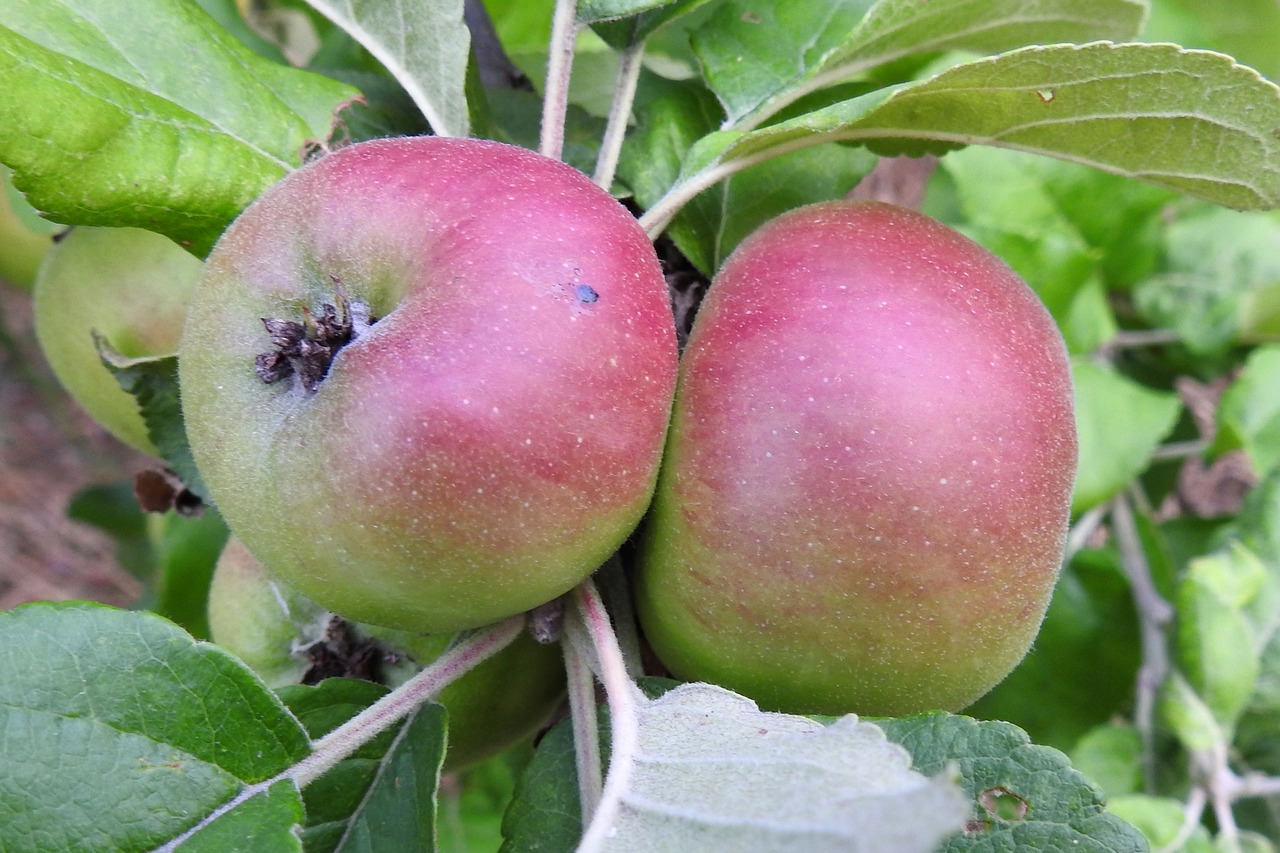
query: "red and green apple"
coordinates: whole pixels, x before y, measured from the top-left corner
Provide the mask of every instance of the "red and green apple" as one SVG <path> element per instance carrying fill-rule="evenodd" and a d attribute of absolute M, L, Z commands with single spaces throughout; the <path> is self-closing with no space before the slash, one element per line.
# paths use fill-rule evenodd
<path fill-rule="evenodd" d="M 236 220 L 212 251 L 187 323 L 179 359 L 185 422 L 197 465 L 230 527 L 276 576 L 325 607 L 357 621 L 434 634 L 474 627 L 535 607 L 571 589 L 606 559 L 631 532 L 650 503 L 675 385 L 676 341 L 664 278 L 651 243 L 629 212 L 577 170 L 524 149 L 484 140 L 405 137 L 359 143 L 321 157 L 272 187 Z"/>
<path fill-rule="evenodd" d="M 917 212 L 879 203 L 839 201 L 796 209 L 764 225 L 731 255 L 710 286 L 684 352 L 671 432 L 638 571 L 638 608 L 647 638 L 674 675 L 723 684 L 773 709 L 804 713 L 898 715 L 930 709 L 960 710 L 1000 681 L 1025 655 L 1042 620 L 1062 559 L 1077 449 L 1068 361 L 1062 338 L 1037 296 L 1003 262 L 965 237 Z"/>

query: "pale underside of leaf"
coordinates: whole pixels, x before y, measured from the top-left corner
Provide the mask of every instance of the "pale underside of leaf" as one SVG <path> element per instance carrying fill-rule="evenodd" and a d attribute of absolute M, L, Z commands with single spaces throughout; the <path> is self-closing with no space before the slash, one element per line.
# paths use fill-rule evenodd
<path fill-rule="evenodd" d="M 308 4 L 341 27 L 383 64 L 410 96 L 438 136 L 466 137 L 469 133 L 469 118 L 465 91 L 467 66 L 470 48 L 470 35 L 463 18 L 464 0 L 433 0 L 427 3 L 408 0 L 307 0 Z"/>
<path fill-rule="evenodd" d="M 640 707 L 640 740 L 631 782 L 606 849 L 612 851 L 783 851 L 933 850 L 940 841 L 962 827 L 970 809 L 963 794 L 945 775 L 930 779 L 911 769 L 907 751 L 887 741 L 879 728 L 848 715 L 827 727 L 808 718 L 762 712 L 749 700 L 711 684 L 684 684 Z"/>
<path fill-rule="evenodd" d="M 958 66 L 924 82 L 858 98 L 736 138 L 723 153 L 722 162 L 752 158 L 828 141 L 858 141 L 881 153 L 941 152 L 961 145 L 986 144 L 1047 155 L 1147 181 L 1233 207 L 1252 209 L 1280 206 L 1280 89 L 1223 54 L 1183 49 L 1173 45 L 1098 43 L 1083 46 L 1063 45 L 1027 48 Z"/>
<path fill-rule="evenodd" d="M 1031 43 L 1084 42 L 1105 38 L 1124 41 L 1137 35 L 1145 17 L 1147 5 L 1139 0 L 974 0 L 883 0 L 871 9 L 847 42 L 827 56 L 815 71 L 820 72 L 852 62 L 862 67 L 888 62 L 906 55 L 957 49 L 996 53 Z"/>
<path fill-rule="evenodd" d="M 1138 34 L 1148 6 L 1140 0 L 892 0 L 882 0 L 861 14 L 867 2 L 830 3 L 822 15 L 815 13 L 787 26 L 787 35 L 799 40 L 785 49 L 792 61 L 762 73 L 752 60 L 750 40 L 734 52 L 733 33 L 750 33 L 750 25 L 741 23 L 710 34 L 709 39 L 726 41 L 717 48 L 701 52 L 713 87 L 727 109 L 726 128 L 749 129 L 804 94 L 838 83 L 904 58 L 954 50 L 990 54 L 1035 44 L 1080 43 L 1102 39 L 1127 40 Z M 771 33 L 764 46 L 779 38 Z"/>

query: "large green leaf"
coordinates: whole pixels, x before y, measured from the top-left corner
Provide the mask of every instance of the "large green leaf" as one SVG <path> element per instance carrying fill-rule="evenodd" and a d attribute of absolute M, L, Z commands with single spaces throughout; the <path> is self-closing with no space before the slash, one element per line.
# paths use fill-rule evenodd
<path fill-rule="evenodd" d="M 1243 209 L 1280 206 L 1280 89 L 1222 54 L 1184 50 L 1173 45 L 1103 44 L 1028 47 L 954 67 L 923 82 L 888 88 L 745 134 L 722 132 L 705 137 L 688 153 L 681 182 L 667 194 L 672 207 L 730 174 L 762 160 L 803 147 L 833 141 L 858 142 L 881 154 L 941 153 L 964 145 L 983 144 L 1050 155 Z"/>
<path fill-rule="evenodd" d="M 1137 0 L 879 0 L 846 0 L 824 3 L 778 3 L 767 0 L 731 0 L 695 35 L 694 44 L 709 84 L 725 105 L 731 125 L 752 126 L 806 92 L 853 77 L 869 69 L 904 57 L 953 50 L 993 53 L 1034 44 L 1132 38 L 1138 31 L 1146 6 Z"/>
<path fill-rule="evenodd" d="M 271 779 L 308 754 L 310 742 L 297 721 L 251 672 L 216 647 L 195 641 L 171 623 L 153 615 L 86 604 L 32 604 L 0 615 L 0 741 L 0 837 L 10 851 L 149 850 L 173 839 L 253 784 Z M 276 837 L 294 824 L 289 815 L 300 813 L 299 792 L 271 792 L 274 826 L 260 827 Z"/>
<path fill-rule="evenodd" d="M 465 87 L 471 35 L 463 20 L 464 0 L 433 0 L 427 3 L 408 0 L 379 0 L 373 3 L 354 0 L 305 0 L 312 6 L 349 33 L 387 69 L 405 89 L 431 125 L 436 135 L 466 137 L 469 132 L 469 119 Z"/>
<path fill-rule="evenodd" d="M 1102 793 L 1070 764 L 1067 756 L 1055 749 L 1032 744 L 1026 734 L 1010 723 L 978 721 L 964 716 L 936 713 L 877 722 L 890 740 L 904 746 L 912 755 L 914 766 L 924 773 L 935 773 L 951 764 L 958 768 L 962 787 L 972 799 L 973 816 L 968 831 L 939 848 L 946 853 L 965 853 L 983 851 L 1090 851 L 1094 853 L 1142 853 L 1148 849 L 1139 831 L 1105 810 Z"/>
<path fill-rule="evenodd" d="M 309 142 L 327 139 L 337 107 L 359 93 L 333 80 L 267 61 L 243 46 L 195 4 L 168 0 L 59 0 L 0 0 L 0 161 L 15 169 L 15 183 L 34 205 L 56 221 L 79 224 L 144 227 L 167 235 L 202 256 L 232 218 L 262 191 L 299 163 Z"/>

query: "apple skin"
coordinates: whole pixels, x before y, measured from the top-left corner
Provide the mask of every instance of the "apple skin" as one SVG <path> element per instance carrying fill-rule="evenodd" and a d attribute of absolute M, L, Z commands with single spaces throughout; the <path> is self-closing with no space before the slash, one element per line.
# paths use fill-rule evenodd
<path fill-rule="evenodd" d="M 228 524 L 274 574 L 323 606 L 356 621 L 425 633 L 449 632 L 487 624 L 555 598 L 591 574 L 635 528 L 652 495 L 674 391 L 677 352 L 671 308 L 654 247 L 622 205 L 571 167 L 514 146 L 481 140 L 402 137 L 354 144 L 307 165 L 267 191 L 234 222 L 211 253 L 182 341 L 179 372 L 185 419 L 196 463 Z M 336 302 L 338 290 L 376 321 L 337 353 L 323 381 L 311 392 L 294 379 L 269 383 L 255 375 L 255 357 L 273 348 L 262 318 L 296 320 Z"/>
<path fill-rule="evenodd" d="M 203 263 L 162 235 L 136 228 L 74 227 L 45 254 L 34 288 L 35 331 L 43 351 L 61 384 L 94 419 L 125 443 L 148 454 L 157 455 L 133 396 L 124 391 L 101 360 L 92 332 L 97 331 L 121 354 L 134 358 L 168 356 L 177 352 L 188 305 L 202 271 Z"/>
<path fill-rule="evenodd" d="M 646 636 L 665 665 L 680 678 L 712 681 L 744 694 L 770 709 L 800 713 L 890 715 L 965 707 L 1001 680 L 1025 655 L 1042 620 L 1062 559 L 1077 450 L 1069 369 L 1063 340 L 1038 298 L 1006 265 L 978 245 L 922 214 L 880 203 L 840 201 L 799 208 L 764 225 L 735 251 L 717 275 L 698 314 L 683 358 L 668 448 L 638 565 L 637 607 Z"/>
<path fill-rule="evenodd" d="M 10 169 L 0 165 L 0 279 L 26 292 L 31 292 L 42 259 L 53 243 L 55 233 L 66 227 L 38 218 L 36 213 L 13 186 Z"/>
<path fill-rule="evenodd" d="M 304 651 L 322 637 L 333 615 L 266 573 L 262 565 L 238 539 L 230 539 L 219 559 L 210 588 L 208 611 L 212 640 L 247 664 L 273 689 L 302 682 L 311 664 Z M 541 645 L 526 634 L 445 688 L 438 699 L 449 713 L 449 740 L 444 769 L 450 773 L 478 763 L 522 741 L 542 726 L 561 704 L 565 691 L 565 674 L 558 645 Z M 452 634 L 417 635 L 356 624 L 352 627 L 358 636 L 375 640 L 385 653 L 382 682 L 395 687 L 444 652 L 452 640 Z"/>

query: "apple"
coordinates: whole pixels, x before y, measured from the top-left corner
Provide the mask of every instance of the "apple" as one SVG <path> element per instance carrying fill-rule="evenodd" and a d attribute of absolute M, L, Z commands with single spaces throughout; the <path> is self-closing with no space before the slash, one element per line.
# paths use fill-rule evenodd
<path fill-rule="evenodd" d="M 668 448 L 639 559 L 637 605 L 643 628 L 660 659 L 680 678 L 712 681 L 756 699 L 765 708 L 801 713 L 891 715 L 965 707 L 1002 679 L 1025 655 L 1042 620 L 1062 559 L 1077 450 L 1068 362 L 1063 340 L 1038 298 L 1004 263 L 965 237 L 922 214 L 882 203 L 839 201 L 796 209 L 764 225 L 734 252 L 713 280 L 684 352 Z"/>
<path fill-rule="evenodd" d="M 38 341 L 58 380 L 93 418 L 126 444 L 154 456 L 156 452 L 134 398 L 123 390 L 101 359 L 93 333 L 100 333 L 109 345 L 123 355 L 133 358 L 169 356 L 177 351 L 189 302 L 204 264 L 163 235 L 136 228 L 75 227 L 64 236 L 45 254 L 34 288 L 34 318 Z"/>
<path fill-rule="evenodd" d="M 52 244 L 56 232 L 65 227 L 41 219 L 12 184 L 10 169 L 0 166 L 0 238 L 0 278 L 26 292 L 32 289 L 41 260 Z"/>
<path fill-rule="evenodd" d="M 675 324 L 654 248 L 630 213 L 575 169 L 524 149 L 485 140 L 403 137 L 356 143 L 312 162 L 268 190 L 233 223 L 209 256 L 180 347 L 180 383 L 185 421 L 197 466 L 230 527 L 276 576 L 323 606 L 356 621 L 424 633 L 449 632 L 484 625 L 558 597 L 591 573 L 634 529 L 652 496 L 674 389 L 676 365 Z"/>
<path fill-rule="evenodd" d="M 316 682 L 328 676 L 354 676 L 380 681 L 394 687 L 443 653 L 453 639 L 452 635 L 417 635 L 346 622 L 267 574 L 262 565 L 238 539 L 230 539 L 219 559 L 210 588 L 208 606 L 211 639 L 257 672 L 270 687 Z M 565 676 L 558 645 L 541 645 L 527 633 L 444 689 L 438 699 L 449 713 L 449 739 L 445 767 L 449 771 L 460 770 L 507 749 L 537 731 L 560 705 L 565 691 Z"/>

